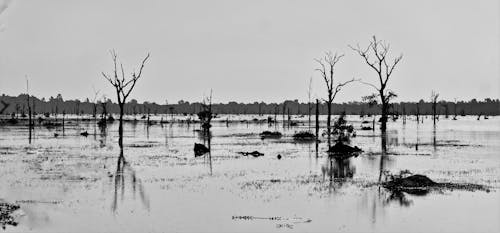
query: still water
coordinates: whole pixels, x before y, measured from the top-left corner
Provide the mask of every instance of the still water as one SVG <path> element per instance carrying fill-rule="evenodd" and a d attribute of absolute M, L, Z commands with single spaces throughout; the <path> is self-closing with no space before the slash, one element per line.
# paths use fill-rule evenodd
<path fill-rule="evenodd" d="M 28 145 L 27 126 L 0 126 L 0 202 L 20 205 L 20 209 L 13 213 L 17 226 L 7 224 L 0 231 L 13 232 L 233 232 L 411 232 L 433 231 L 454 232 L 498 232 L 500 215 L 500 116 L 478 121 L 475 117 L 462 117 L 455 121 L 441 117 L 435 128 L 429 117 L 419 124 L 410 117 L 404 125 L 401 120 L 388 122 L 387 151 L 382 151 L 380 131 L 360 130 L 362 119 L 357 116 L 348 116 L 346 120 L 357 129 L 357 135 L 350 142 L 364 150 L 359 156 L 339 161 L 328 159 L 326 138 L 322 137 L 317 150 L 315 143 L 294 142 L 292 135 L 296 132 L 308 129 L 307 117 L 292 116 L 299 126 L 268 125 L 251 119 L 267 119 L 267 116 L 243 115 L 222 115 L 212 123 L 210 145 L 211 153 L 195 158 L 193 151 L 194 143 L 208 143 L 207 138 L 200 134 L 198 124 L 174 123 L 148 125 L 141 121 L 125 123 L 124 144 L 123 153 L 118 146 L 118 123 L 112 123 L 105 130 L 85 121 L 67 123 L 63 135 L 61 127 L 49 128 L 36 125 L 32 142 Z M 435 191 L 420 195 L 393 193 L 377 185 L 384 171 L 395 173 L 406 169 L 440 182 L 469 183 L 488 186 L 490 191 L 450 190 Z M 264 130 L 279 131 L 283 133 L 282 139 L 261 139 L 258 134 Z M 264 152 L 262 157 L 243 156 L 237 152 Z M 85 131 L 90 134 L 86 137 L 79 135 Z M 325 117 L 321 115 L 321 124 L 325 124 Z M 173 116 L 179 120 L 185 116 Z M 170 116 L 162 116 L 170 121 Z"/>

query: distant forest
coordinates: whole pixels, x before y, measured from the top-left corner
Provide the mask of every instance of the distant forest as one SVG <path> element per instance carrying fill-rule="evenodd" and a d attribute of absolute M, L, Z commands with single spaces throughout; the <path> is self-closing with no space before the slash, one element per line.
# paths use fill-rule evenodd
<path fill-rule="evenodd" d="M 93 114 L 95 108 L 98 115 L 103 112 L 104 106 L 108 113 L 119 113 L 119 106 L 109 99 L 96 101 L 95 103 L 87 98 L 85 101 L 75 100 L 65 100 L 60 94 L 55 97 L 50 97 L 48 100 L 44 98 L 40 99 L 34 96 L 30 96 L 30 101 L 34 114 Z M 301 103 L 297 100 L 287 100 L 281 103 L 266 103 L 262 102 L 246 103 L 228 102 L 230 103 L 216 103 L 212 104 L 212 109 L 215 114 L 256 114 L 275 115 L 290 114 L 307 115 L 309 111 L 315 115 L 315 102 L 311 103 L 308 107 L 308 103 Z M 437 105 L 437 112 L 442 115 L 499 115 L 500 111 L 500 103 L 498 99 L 493 99 L 487 98 L 481 101 L 474 99 L 467 102 L 463 101 L 454 102 L 441 100 Z M 190 103 L 191 102 L 181 100 L 176 104 L 159 104 L 152 102 L 139 103 L 133 99 L 125 105 L 125 114 L 195 114 L 202 110 L 202 103 L 198 102 Z M 349 103 L 333 104 L 333 114 L 337 115 L 344 112 L 351 115 L 380 114 L 380 110 L 379 106 L 370 104 L 365 102 L 347 102 Z M 398 115 L 404 114 L 409 115 L 416 115 L 418 106 L 420 115 L 432 115 L 432 103 L 421 100 L 418 102 L 394 102 L 391 106 L 391 114 Z M 16 97 L 4 95 L 0 96 L 0 110 L 4 110 L 2 114 L 27 114 L 28 110 L 27 99 L 28 95 L 22 94 Z M 319 109 L 320 114 L 327 114 L 327 105 L 320 100 Z M 5 103 L 9 106 L 5 108 Z"/>

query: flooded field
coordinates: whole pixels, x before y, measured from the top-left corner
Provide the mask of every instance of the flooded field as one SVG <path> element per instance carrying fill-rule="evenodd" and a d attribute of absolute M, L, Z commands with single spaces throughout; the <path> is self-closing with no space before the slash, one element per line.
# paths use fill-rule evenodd
<path fill-rule="evenodd" d="M 245 115 L 221 115 L 211 128 L 210 153 L 199 157 L 194 157 L 193 148 L 195 143 L 208 144 L 208 139 L 199 132 L 200 124 L 172 123 L 148 125 L 142 121 L 125 123 L 123 153 L 118 146 L 118 123 L 109 124 L 106 128 L 99 128 L 90 121 L 68 122 L 63 133 L 61 127 L 49 128 L 35 125 L 33 141 L 28 145 L 28 130 L 26 126 L 0 126 L 0 202 L 20 207 L 8 219 L 2 215 L 2 231 L 11 232 L 201 232 L 315 232 L 319 231 L 340 232 L 418 232 L 426 231 L 461 232 L 498 232 L 500 215 L 500 116 L 478 121 L 475 117 L 460 117 L 456 121 L 441 117 L 435 129 L 429 117 L 420 124 L 410 118 L 404 125 L 401 120 L 388 122 L 387 151 L 382 149 L 382 137 L 376 125 L 376 131 L 360 129 L 362 120 L 359 116 L 347 116 L 347 121 L 356 128 L 356 137 L 351 138 L 351 144 L 359 147 L 365 151 L 358 156 L 340 160 L 328 159 L 326 137 L 322 137 L 317 149 L 315 142 L 297 142 L 291 137 L 294 133 L 308 129 L 307 117 L 293 116 L 299 126 L 285 127 L 280 123 L 268 125 L 267 116 Z M 444 189 L 421 193 L 392 192 L 378 185 L 380 181 L 384 181 L 386 172 L 397 173 L 402 170 L 425 175 L 437 182 L 484 185 L 485 189 Z M 266 130 L 283 132 L 282 138 L 261 139 L 259 133 Z M 262 152 L 262 157 L 244 156 L 239 152 Z M 321 116 L 321 124 L 324 129 L 325 116 Z M 85 131 L 90 134 L 85 137 L 80 134 Z M 2 210 L 9 206 L 3 203 Z"/>

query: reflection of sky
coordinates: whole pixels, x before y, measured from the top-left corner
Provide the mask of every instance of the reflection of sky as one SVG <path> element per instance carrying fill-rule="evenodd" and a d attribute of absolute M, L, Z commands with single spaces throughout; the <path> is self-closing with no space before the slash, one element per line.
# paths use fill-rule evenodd
<path fill-rule="evenodd" d="M 35 128 L 36 137 L 32 146 L 26 146 L 26 130 L 18 127 L 0 127 L 2 136 L 0 161 L 5 169 L 0 170 L 0 192 L 8 202 L 32 200 L 21 204 L 26 214 L 17 230 L 30 225 L 34 230 L 61 231 L 72 229 L 123 231 L 160 231 L 165 228 L 174 231 L 247 231 L 253 229 L 264 231 L 278 230 L 274 221 L 233 221 L 231 216 L 296 217 L 311 219 L 311 223 L 292 223 L 295 230 L 384 231 L 412 229 L 433 230 L 445 221 L 449 230 L 483 230 L 494 229 L 498 213 L 496 207 L 490 204 L 499 202 L 497 194 L 480 192 L 473 193 L 458 191 L 446 195 L 432 194 L 425 196 L 404 195 L 403 202 L 410 206 L 401 206 L 397 195 L 392 200 L 390 193 L 373 185 L 380 173 L 380 138 L 377 131 L 359 131 L 351 143 L 364 149 L 365 153 L 349 159 L 349 163 L 333 164 L 331 173 L 346 177 L 335 181 L 331 190 L 328 175 L 323 182 L 322 169 L 327 163 L 325 143 L 319 145 L 319 158 L 315 158 L 314 144 L 293 143 L 291 136 L 298 128 L 284 129 L 280 126 L 275 129 L 285 133 L 281 140 L 261 140 L 257 133 L 270 129 L 267 124 L 235 124 L 213 123 L 211 144 L 212 175 L 206 159 L 193 157 L 193 143 L 203 141 L 194 130 L 197 125 L 154 125 L 149 128 L 149 139 L 143 123 L 125 125 L 124 155 L 128 164 L 121 171 L 123 180 L 115 180 L 119 150 L 117 143 L 117 124 L 110 125 L 105 138 L 97 132 L 96 138 L 78 136 L 80 130 L 94 131 L 85 121 L 80 127 L 68 126 L 65 137 L 54 139 L 53 132 L 42 128 Z M 464 182 L 488 184 L 498 187 L 499 162 L 496 154 L 500 135 L 493 130 L 498 125 L 500 118 L 492 117 L 487 121 L 440 121 L 436 133 L 437 142 L 443 144 L 434 151 L 432 126 L 426 120 L 419 128 L 419 151 L 414 151 L 416 123 L 410 120 L 403 130 L 401 122 L 389 123 L 388 150 L 383 169 L 395 172 L 404 169 L 424 174 L 438 181 Z M 256 158 L 239 156 L 237 152 L 255 150 L 265 153 L 263 157 Z M 111 211 L 116 192 L 117 211 Z M 355 117 L 350 117 L 355 127 L 360 124 Z M 284 156 L 281 160 L 276 159 L 277 154 Z M 141 199 L 140 188 L 146 198 Z"/>

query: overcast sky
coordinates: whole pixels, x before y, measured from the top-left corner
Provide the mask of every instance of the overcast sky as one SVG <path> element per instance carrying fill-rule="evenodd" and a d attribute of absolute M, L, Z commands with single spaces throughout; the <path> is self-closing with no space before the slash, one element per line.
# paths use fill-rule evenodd
<path fill-rule="evenodd" d="M 237 101 L 242 102 L 264 101 L 271 102 L 295 99 L 306 102 L 309 78 L 313 77 L 313 96 L 325 97 L 325 87 L 321 77 L 314 70 L 318 66 L 312 59 L 322 56 L 324 51 L 330 50 L 344 53 L 345 57 L 338 65 L 335 78 L 341 82 L 355 77 L 368 81 L 376 81 L 375 73 L 346 45 L 359 43 L 366 46 L 372 34 L 391 43 L 391 57 L 403 53 L 404 57 L 389 83 L 390 88 L 399 94 L 398 101 L 429 99 L 433 89 L 446 99 L 500 98 L 499 55 L 500 51 L 499 0 L 400 1 L 269 1 L 205 1 L 140 1 L 124 0 L 114 1 L 28 0 L 0 1 L 0 93 L 15 95 L 26 90 L 25 75 L 29 77 L 31 93 L 45 98 L 61 93 L 65 99 L 93 97 L 92 86 L 115 99 L 112 87 L 99 75 L 103 71 L 110 72 L 112 67 L 108 49 L 116 49 L 127 73 L 137 68 L 142 58 L 150 51 L 151 56 L 131 97 L 140 101 L 175 102 L 179 100 L 198 101 L 213 89 L 215 102 Z M 361 84 L 354 84 L 345 88 L 334 102 L 361 101 L 361 96 L 370 94 L 373 90 Z"/>

